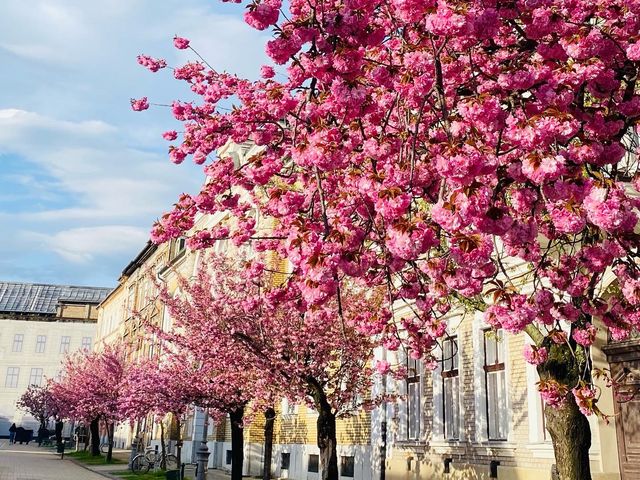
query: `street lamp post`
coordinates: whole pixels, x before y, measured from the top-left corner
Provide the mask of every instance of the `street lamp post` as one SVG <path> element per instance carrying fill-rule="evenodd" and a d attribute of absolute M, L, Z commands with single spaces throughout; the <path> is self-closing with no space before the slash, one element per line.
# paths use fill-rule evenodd
<path fill-rule="evenodd" d="M 210 454 L 207 445 L 208 409 L 204 409 L 204 420 L 202 441 L 196 452 L 197 469 L 197 473 L 196 480 L 206 480 L 206 474 L 208 463 L 208 458 Z"/>

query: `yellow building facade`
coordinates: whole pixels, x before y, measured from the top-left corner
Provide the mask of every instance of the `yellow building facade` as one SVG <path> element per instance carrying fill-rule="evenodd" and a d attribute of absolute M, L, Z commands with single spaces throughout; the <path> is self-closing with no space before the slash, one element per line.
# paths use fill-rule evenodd
<path fill-rule="evenodd" d="M 544 425 L 543 406 L 536 384 L 538 378 L 535 367 L 526 363 L 522 353 L 528 338 L 525 334 L 513 335 L 492 334 L 488 325 L 484 324 L 481 314 L 461 313 L 451 316 L 448 323 L 448 336 L 442 343 L 441 360 L 435 370 L 426 369 L 418 362 L 408 360 L 403 352 L 378 352 L 378 356 L 396 363 L 407 365 L 409 373 L 407 380 L 388 382 L 387 391 L 402 395 L 403 400 L 374 411 L 372 429 L 374 436 L 372 443 L 380 442 L 380 433 L 374 427 L 386 420 L 388 439 L 385 459 L 387 480 L 447 479 L 476 480 L 496 478 L 504 480 L 552 480 L 555 461 L 551 439 Z M 592 445 L 590 451 L 591 469 L 594 480 L 626 480 L 634 477 L 621 477 L 618 454 L 617 429 L 621 419 L 615 416 L 607 422 L 592 415 L 589 419 L 592 433 Z M 610 368 L 605 352 L 608 346 L 602 330 L 592 350 L 593 367 Z M 602 395 L 599 404 L 603 411 L 612 415 L 616 412 L 611 389 L 600 383 Z"/>

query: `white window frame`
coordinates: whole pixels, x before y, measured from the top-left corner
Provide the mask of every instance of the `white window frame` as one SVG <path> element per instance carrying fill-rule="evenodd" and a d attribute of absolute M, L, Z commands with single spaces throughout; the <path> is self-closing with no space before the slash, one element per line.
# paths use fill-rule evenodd
<path fill-rule="evenodd" d="M 407 441 L 420 441 L 424 430 L 423 412 L 423 403 L 424 399 L 423 390 L 423 370 L 421 361 L 412 359 L 408 351 L 406 357 L 407 373 L 407 377 L 405 381 L 406 399 L 406 437 Z M 412 389 L 417 395 L 417 405 L 414 405 L 415 402 L 411 402 L 412 394 Z M 418 424 L 413 427 L 414 436 L 412 433 L 412 416 Z M 415 412 L 412 412 L 412 407 L 416 409 Z"/>
<path fill-rule="evenodd" d="M 298 405 L 289 401 L 286 397 L 282 399 L 281 406 L 282 416 L 287 418 L 298 414 Z"/>
<path fill-rule="evenodd" d="M 503 339 L 505 389 L 506 439 L 500 440 L 489 439 L 488 430 L 487 405 L 486 394 L 486 378 L 484 366 L 484 330 L 491 327 L 483 321 L 482 312 L 477 312 L 474 319 L 473 326 L 474 374 L 474 386 L 473 390 L 474 394 L 475 418 L 475 442 L 481 443 L 503 444 L 513 442 L 513 426 L 512 422 L 513 418 L 510 394 L 510 386 L 509 377 L 510 373 L 509 344 L 510 339 L 508 334 L 504 333 Z"/>
<path fill-rule="evenodd" d="M 29 380 L 29 385 L 41 386 L 43 381 L 43 368 L 36 367 L 32 368 L 31 368 Z"/>
<path fill-rule="evenodd" d="M 5 380 L 5 388 L 17 388 L 19 380 L 20 367 L 7 367 L 6 375 Z"/>
<path fill-rule="evenodd" d="M 505 348 L 505 333 L 502 329 L 495 332 L 491 329 L 483 329 L 483 368 L 485 375 L 485 390 L 484 395 L 486 403 L 486 412 L 488 424 L 487 433 L 489 441 L 507 441 L 509 428 L 508 421 L 507 399 L 508 395 L 506 373 L 506 364 L 505 359 L 507 352 Z M 489 377 L 497 379 L 496 390 L 497 397 L 494 404 L 490 404 Z M 492 425 L 489 421 L 493 413 L 496 415 L 495 420 L 495 429 L 492 433 Z M 504 415 L 496 414 L 493 412 L 500 412 Z M 498 394 L 502 391 L 502 395 Z"/>
<path fill-rule="evenodd" d="M 90 336 L 86 336 L 82 337 L 81 349 L 84 350 L 90 351 L 92 348 L 92 337 Z"/>
<path fill-rule="evenodd" d="M 63 336 L 61 337 L 59 353 L 68 353 L 70 349 L 71 340 L 71 336 Z"/>
<path fill-rule="evenodd" d="M 47 336 L 45 335 L 37 335 L 36 340 L 36 344 L 35 353 L 44 353 L 46 349 Z"/>
<path fill-rule="evenodd" d="M 136 309 L 136 300 L 138 296 L 137 293 L 137 284 L 134 283 L 128 287 L 127 292 L 126 302 L 127 308 L 126 307 L 127 314 L 127 318 L 132 317 L 134 312 Z"/>
<path fill-rule="evenodd" d="M 439 377 L 437 383 L 440 388 L 440 403 L 441 411 L 440 416 L 442 429 L 441 434 L 442 439 L 449 441 L 460 441 L 462 436 L 463 429 L 461 423 L 463 416 L 461 413 L 461 381 L 460 340 L 459 335 L 456 334 L 445 337 L 442 341 L 443 345 L 442 360 L 439 364 Z M 452 383 L 452 394 L 453 398 L 447 398 L 446 383 Z M 450 423 L 446 418 L 453 412 Z M 451 344 L 451 351 L 448 351 L 447 344 Z M 455 349 L 452 343 L 455 342 Z M 451 434 L 453 430 L 456 434 Z"/>
<path fill-rule="evenodd" d="M 24 334 L 15 334 L 14 337 L 12 347 L 12 352 L 16 352 L 17 353 L 22 352 L 24 343 Z"/>

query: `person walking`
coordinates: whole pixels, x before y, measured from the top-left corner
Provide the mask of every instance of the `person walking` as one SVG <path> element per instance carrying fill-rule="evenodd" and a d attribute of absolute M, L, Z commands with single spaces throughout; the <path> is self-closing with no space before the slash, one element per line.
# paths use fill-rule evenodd
<path fill-rule="evenodd" d="M 9 436 L 10 444 L 14 444 L 15 442 L 15 437 L 17 428 L 15 423 L 13 423 L 9 429 Z"/>

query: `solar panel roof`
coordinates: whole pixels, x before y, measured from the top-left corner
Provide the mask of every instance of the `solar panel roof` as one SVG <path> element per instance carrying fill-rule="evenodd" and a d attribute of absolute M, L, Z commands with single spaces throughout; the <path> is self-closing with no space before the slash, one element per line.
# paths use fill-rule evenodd
<path fill-rule="evenodd" d="M 0 282 L 0 312 L 9 312 L 39 314 L 55 314 L 58 302 L 98 303 L 104 299 L 112 289 L 108 288 L 75 286 L 10 282 Z"/>

